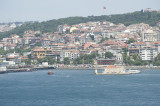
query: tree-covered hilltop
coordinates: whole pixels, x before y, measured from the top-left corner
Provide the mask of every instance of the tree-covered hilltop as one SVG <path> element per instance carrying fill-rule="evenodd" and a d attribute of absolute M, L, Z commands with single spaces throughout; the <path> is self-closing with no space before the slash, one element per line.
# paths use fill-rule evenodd
<path fill-rule="evenodd" d="M 145 23 L 151 25 L 151 26 L 155 26 L 156 24 L 160 19 L 160 13 L 155 12 L 157 11 L 149 12 L 144 12 L 141 10 L 142 11 L 138 11 L 131 13 L 122 14 L 112 15 L 95 16 L 81 17 L 72 17 L 57 19 L 52 20 L 48 21 L 40 22 L 31 23 L 27 23 L 10 31 L 6 32 L 0 33 L 0 39 L 10 36 L 12 34 L 22 35 L 26 30 L 34 30 L 32 31 L 40 30 L 42 33 L 47 32 L 55 32 L 57 28 L 58 25 L 66 24 L 71 25 L 82 23 L 85 23 L 91 21 L 106 21 L 113 22 L 115 24 L 122 23 L 127 26 L 131 24 L 141 23 Z"/>

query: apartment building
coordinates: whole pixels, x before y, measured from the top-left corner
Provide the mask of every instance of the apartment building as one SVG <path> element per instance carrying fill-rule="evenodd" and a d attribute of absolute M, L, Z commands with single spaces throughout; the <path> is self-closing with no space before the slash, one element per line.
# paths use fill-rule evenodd
<path fill-rule="evenodd" d="M 142 37 L 143 42 L 147 42 L 158 41 L 159 37 L 157 32 L 153 30 L 147 29 L 149 30 L 146 30 L 142 32 L 142 36 L 143 38 Z"/>
<path fill-rule="evenodd" d="M 144 61 L 149 61 L 154 59 L 158 54 L 158 47 L 146 46 L 142 47 L 140 49 L 140 58 Z"/>
<path fill-rule="evenodd" d="M 34 59 L 35 58 L 44 58 L 48 52 L 52 52 L 51 51 L 49 48 L 35 47 L 32 51 L 32 53 L 31 53 Z"/>
<path fill-rule="evenodd" d="M 80 52 L 79 51 L 71 50 L 63 50 L 60 54 L 60 61 L 63 61 L 65 57 L 66 58 L 70 58 L 68 59 L 73 60 L 79 57 L 80 56 Z"/>

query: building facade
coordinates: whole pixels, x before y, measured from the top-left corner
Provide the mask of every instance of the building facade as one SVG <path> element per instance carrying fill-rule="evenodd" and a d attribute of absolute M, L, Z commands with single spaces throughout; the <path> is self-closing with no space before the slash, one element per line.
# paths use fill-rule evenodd
<path fill-rule="evenodd" d="M 156 47 L 146 46 L 141 48 L 140 49 L 140 58 L 144 61 L 150 61 L 154 59 L 158 54 L 158 48 Z"/>

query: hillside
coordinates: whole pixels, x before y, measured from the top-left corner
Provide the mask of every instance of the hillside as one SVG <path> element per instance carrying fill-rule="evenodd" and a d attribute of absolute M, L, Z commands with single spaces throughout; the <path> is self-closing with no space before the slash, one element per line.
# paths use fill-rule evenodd
<path fill-rule="evenodd" d="M 111 15 L 96 16 L 80 17 L 73 17 L 63 18 L 55 20 L 56 19 L 52 20 L 43 22 L 39 23 L 40 22 L 31 23 L 27 23 L 10 31 L 6 32 L 0 33 L 0 39 L 5 38 L 3 37 L 8 37 L 12 34 L 16 34 L 21 36 L 24 32 L 24 31 L 29 30 L 40 30 L 42 33 L 47 32 L 55 32 L 57 28 L 58 25 L 65 24 L 72 25 L 81 23 L 85 23 L 91 21 L 108 21 L 112 22 L 116 24 L 121 23 L 125 24 L 127 26 L 131 24 L 141 23 L 145 23 L 151 25 L 151 26 L 155 26 L 156 24 L 160 19 L 160 13 L 155 12 L 157 11 L 150 12 L 136 11 L 137 12 L 123 14 Z"/>

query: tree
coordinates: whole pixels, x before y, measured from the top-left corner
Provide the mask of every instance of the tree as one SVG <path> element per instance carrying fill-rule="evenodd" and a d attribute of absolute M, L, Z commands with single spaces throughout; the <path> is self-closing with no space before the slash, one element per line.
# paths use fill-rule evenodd
<path fill-rule="evenodd" d="M 123 52 L 126 56 L 127 55 L 128 49 L 129 48 L 123 48 Z"/>
<path fill-rule="evenodd" d="M 159 61 L 155 61 L 154 64 L 156 66 L 160 66 L 160 62 Z"/>
<path fill-rule="evenodd" d="M 143 65 L 148 65 L 150 63 L 146 61 L 141 64 Z"/>
<path fill-rule="evenodd" d="M 160 53 L 154 58 L 153 63 L 153 65 L 158 66 L 160 66 Z"/>
<path fill-rule="evenodd" d="M 40 37 L 41 34 L 38 33 L 34 35 L 37 37 Z"/>
<path fill-rule="evenodd" d="M 45 57 L 47 58 L 48 62 L 48 64 L 53 65 L 56 61 L 50 56 Z"/>
<path fill-rule="evenodd" d="M 5 50 L 2 48 L 0 48 L 0 55 L 5 55 Z"/>
<path fill-rule="evenodd" d="M 137 60 L 133 63 L 137 66 L 140 66 L 141 65 L 141 61 Z"/>
<path fill-rule="evenodd" d="M 29 59 L 21 61 L 28 65 L 31 65 L 31 60 Z"/>
<path fill-rule="evenodd" d="M 142 8 L 141 13 L 143 13 L 143 9 Z"/>
<path fill-rule="evenodd" d="M 93 53 L 89 55 L 86 54 L 79 57 L 72 62 L 75 64 L 93 64 L 94 62 L 94 58 L 95 60 L 97 56 L 98 58 L 99 54 L 97 53 Z"/>
<path fill-rule="evenodd" d="M 127 43 L 130 44 L 131 43 L 135 43 L 133 42 L 137 41 L 132 38 L 130 38 Z"/>
<path fill-rule="evenodd" d="M 137 59 L 137 55 L 136 54 L 132 54 L 134 55 L 132 56 L 135 61 Z"/>
<path fill-rule="evenodd" d="M 66 65 L 70 64 L 70 61 L 68 57 L 65 57 L 64 60 L 64 64 L 68 64 Z"/>
<path fill-rule="evenodd" d="M 76 58 L 73 62 L 73 64 L 82 64 L 82 59 L 80 58 Z"/>
<path fill-rule="evenodd" d="M 105 41 L 105 40 L 109 40 L 108 39 L 107 37 L 104 38 L 103 36 L 101 40 L 99 43 L 101 43 Z"/>
<path fill-rule="evenodd" d="M 110 52 L 106 52 L 105 54 L 105 58 L 112 58 L 113 56 L 114 55 Z"/>

